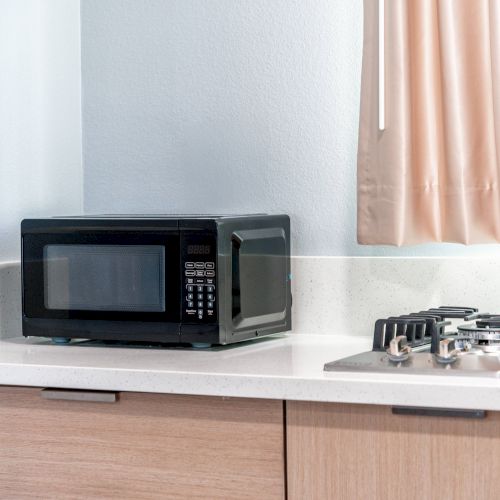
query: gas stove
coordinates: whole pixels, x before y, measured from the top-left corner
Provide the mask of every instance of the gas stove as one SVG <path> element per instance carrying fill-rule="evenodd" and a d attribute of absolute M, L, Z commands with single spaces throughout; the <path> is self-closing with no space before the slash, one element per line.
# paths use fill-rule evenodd
<path fill-rule="evenodd" d="M 426 374 L 439 375 L 484 376 L 500 378 L 500 314 L 479 313 L 478 309 L 474 307 L 441 306 L 423 311 L 376 320 L 374 328 L 373 350 L 325 364 L 324 371 L 359 372 L 391 372 L 399 374 Z"/>

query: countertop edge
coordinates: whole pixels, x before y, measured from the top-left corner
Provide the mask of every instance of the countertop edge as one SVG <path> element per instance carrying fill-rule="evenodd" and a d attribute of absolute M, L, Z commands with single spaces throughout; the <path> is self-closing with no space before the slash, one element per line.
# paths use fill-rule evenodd
<path fill-rule="evenodd" d="M 382 373 L 323 372 L 324 363 L 370 349 L 371 338 L 345 335 L 281 334 L 271 339 L 251 342 L 240 346 L 207 350 L 143 349 L 131 347 L 112 347 L 89 345 L 54 346 L 46 339 L 27 339 L 16 337 L 0 340 L 0 385 L 11 386 L 44 387 L 129 392 L 272 399 L 334 403 L 344 403 L 471 409 L 500 411 L 500 379 L 496 375 L 472 377 Z"/>
<path fill-rule="evenodd" d="M 343 403 L 471 409 L 500 411 L 500 382 L 495 379 L 488 380 L 484 379 L 465 380 L 460 378 L 438 382 L 435 377 L 422 375 L 409 377 L 412 381 L 403 379 L 393 380 L 383 377 L 374 380 L 358 379 L 339 373 L 336 377 L 314 378 L 194 373 L 163 372 L 154 374 L 138 371 L 121 371 L 74 367 L 44 366 L 27 368 L 23 366 L 0 364 L 0 384 L 8 386 L 47 387 L 132 392 L 210 396 L 272 399 L 332 403 Z"/>

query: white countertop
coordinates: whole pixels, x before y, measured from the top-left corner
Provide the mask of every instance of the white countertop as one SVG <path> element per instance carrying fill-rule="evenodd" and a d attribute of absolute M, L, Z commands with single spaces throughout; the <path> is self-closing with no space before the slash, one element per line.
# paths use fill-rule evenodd
<path fill-rule="evenodd" d="M 495 410 L 500 410 L 500 379 L 492 377 L 445 377 L 422 375 L 323 373 L 323 363 L 371 349 L 371 338 L 333 335 L 285 334 L 237 345 L 201 350 L 170 348 L 105 347 L 91 343 L 75 343 L 68 345 L 52 345 L 49 340 L 14 338 L 0 340 L 0 385 L 8 385 L 185 394 L 376 404 Z"/>

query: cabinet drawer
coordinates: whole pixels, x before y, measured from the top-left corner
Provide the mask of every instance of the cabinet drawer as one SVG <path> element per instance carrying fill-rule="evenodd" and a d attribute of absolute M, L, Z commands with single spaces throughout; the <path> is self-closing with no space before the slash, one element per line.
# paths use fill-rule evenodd
<path fill-rule="evenodd" d="M 500 469 L 500 412 L 488 412 L 484 419 L 405 415 L 396 415 L 386 406 L 313 403 L 309 402 L 287 402 L 287 436 L 289 492 L 290 500 L 364 499 L 389 500 L 395 499 L 418 500 L 495 500 L 499 498 L 497 474 Z"/>
<path fill-rule="evenodd" d="M 121 393 L 115 403 L 50 399 L 41 398 L 40 389 L 28 388 L 0 387 L 0 496 L 7 498 L 169 498 L 284 498 L 283 406 L 281 401 L 134 393 Z"/>

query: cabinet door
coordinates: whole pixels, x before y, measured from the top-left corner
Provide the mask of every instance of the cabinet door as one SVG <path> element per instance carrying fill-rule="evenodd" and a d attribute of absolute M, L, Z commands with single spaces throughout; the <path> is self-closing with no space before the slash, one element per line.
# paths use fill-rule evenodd
<path fill-rule="evenodd" d="M 467 500 L 499 499 L 500 494 L 500 413 L 494 412 L 488 413 L 485 419 L 393 415 L 390 407 L 299 402 L 287 402 L 287 440 L 288 488 L 290 500 L 364 499 Z"/>
<path fill-rule="evenodd" d="M 40 389 L 0 387 L 0 498 L 68 498 L 167 499 L 270 498 L 283 499 L 284 492 L 283 403 L 279 401 L 133 393 L 120 393 L 117 403 L 108 403 L 48 400 L 40 398 Z"/>

